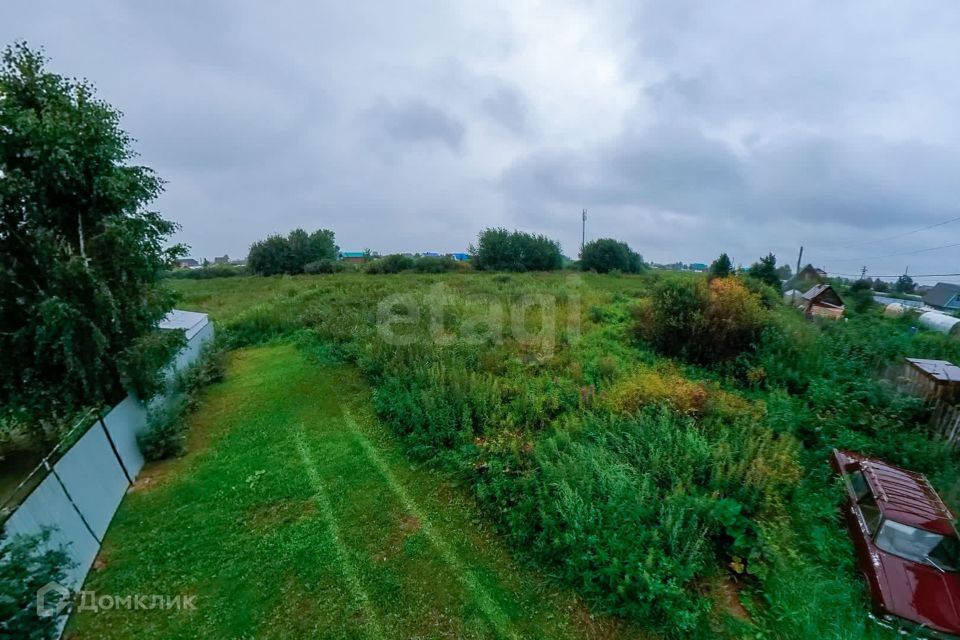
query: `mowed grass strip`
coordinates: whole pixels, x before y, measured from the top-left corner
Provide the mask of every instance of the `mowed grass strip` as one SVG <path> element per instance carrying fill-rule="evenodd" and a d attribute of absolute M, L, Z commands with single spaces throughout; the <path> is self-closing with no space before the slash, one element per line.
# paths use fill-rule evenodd
<path fill-rule="evenodd" d="M 72 638 L 430 638 L 583 638 L 628 637 L 622 625 L 591 616 L 574 596 L 550 586 L 539 576 L 517 566 L 482 521 L 470 499 L 439 473 L 410 466 L 396 440 L 373 416 L 367 388 L 353 368 L 317 365 L 288 344 L 233 352 L 226 381 L 209 389 L 202 407 L 191 419 L 189 453 L 182 459 L 146 468 L 136 489 L 126 497 L 108 534 L 103 552 L 85 587 L 100 594 L 197 595 L 195 611 L 87 611 L 76 614 L 67 628 Z"/>

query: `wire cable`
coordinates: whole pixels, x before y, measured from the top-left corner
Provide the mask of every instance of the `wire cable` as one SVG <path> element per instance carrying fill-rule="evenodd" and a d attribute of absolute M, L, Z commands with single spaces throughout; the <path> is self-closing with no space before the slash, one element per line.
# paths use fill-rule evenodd
<path fill-rule="evenodd" d="M 958 216 L 953 218 L 916 229 L 902 233 L 878 239 L 866 241 L 850 245 L 845 245 L 845 248 L 851 248 L 879 242 L 882 242 L 902 237 L 955 222 L 960 221 L 960 216 Z"/>

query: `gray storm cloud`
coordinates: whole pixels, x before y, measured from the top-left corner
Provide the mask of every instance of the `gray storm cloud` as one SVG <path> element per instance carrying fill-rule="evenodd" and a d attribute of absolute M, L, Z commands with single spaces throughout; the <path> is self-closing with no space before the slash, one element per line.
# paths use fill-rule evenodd
<path fill-rule="evenodd" d="M 169 181 L 156 207 L 183 226 L 179 237 L 199 256 L 243 255 L 252 240 L 298 226 L 333 228 L 344 249 L 460 251 L 486 226 L 511 226 L 551 235 L 573 256 L 579 247 L 579 211 L 589 207 L 588 236 L 620 236 L 653 260 L 707 261 L 723 250 L 745 263 L 770 250 L 788 258 L 803 243 L 812 259 L 834 269 L 849 268 L 856 256 L 845 247 L 954 217 L 960 192 L 955 175 L 960 159 L 960 86 L 953 66 L 959 52 L 960 6 L 948 1 L 900 3 L 802 1 L 798 3 L 712 2 L 484 2 L 445 7 L 426 2 L 323 5 L 308 2 L 134 3 L 106 0 L 83 3 L 13 0 L 0 6 L 0 39 L 45 46 L 53 70 L 92 79 L 103 97 L 120 108 L 144 162 Z M 874 257 L 939 245 L 960 237 L 959 223 L 863 249 L 873 273 L 903 270 L 905 259 Z M 911 272 L 960 272 L 957 256 L 947 251 L 912 255 Z"/>

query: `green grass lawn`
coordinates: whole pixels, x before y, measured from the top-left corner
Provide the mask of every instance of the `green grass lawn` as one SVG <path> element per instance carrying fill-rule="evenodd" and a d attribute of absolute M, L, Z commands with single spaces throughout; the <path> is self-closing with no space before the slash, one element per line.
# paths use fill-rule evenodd
<path fill-rule="evenodd" d="M 638 633 L 610 620 L 591 616 L 577 598 L 548 584 L 544 577 L 517 566 L 477 512 L 475 504 L 443 474 L 411 466 L 393 436 L 373 416 L 367 388 L 353 368 L 313 363 L 292 346 L 280 345 L 232 352 L 226 381 L 209 389 L 202 407 L 190 419 L 189 453 L 181 459 L 145 468 L 135 490 L 127 496 L 109 530 L 101 556 L 85 587 L 100 594 L 197 595 L 195 611 L 81 611 L 70 620 L 67 637 L 96 639 L 247 638 L 582 638 L 637 637 Z"/>

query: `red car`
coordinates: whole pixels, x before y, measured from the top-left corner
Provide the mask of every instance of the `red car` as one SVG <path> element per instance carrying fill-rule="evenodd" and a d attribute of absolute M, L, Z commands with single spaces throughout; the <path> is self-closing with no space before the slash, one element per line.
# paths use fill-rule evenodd
<path fill-rule="evenodd" d="M 831 464 L 842 477 L 848 493 L 844 513 L 856 550 L 859 567 L 867 582 L 876 620 L 883 625 L 906 632 L 918 632 L 933 638 L 960 638 L 960 543 L 952 514 L 923 475 L 905 470 L 880 460 L 850 452 L 834 450 Z"/>

